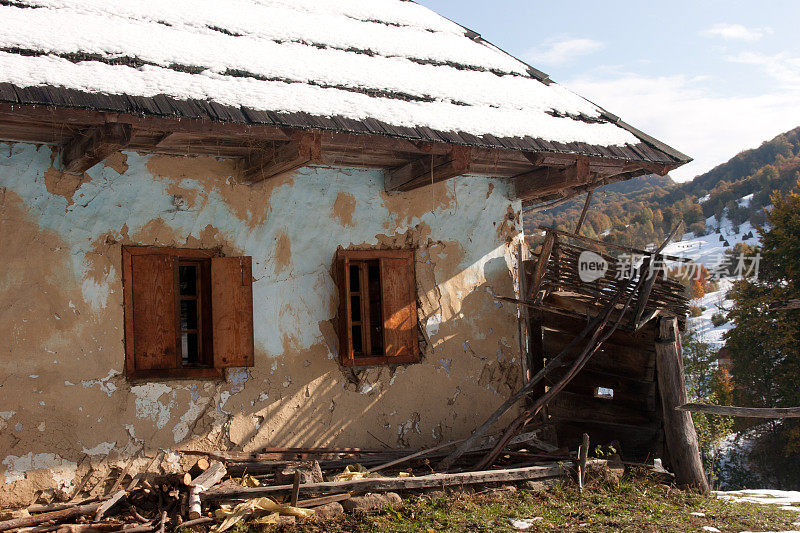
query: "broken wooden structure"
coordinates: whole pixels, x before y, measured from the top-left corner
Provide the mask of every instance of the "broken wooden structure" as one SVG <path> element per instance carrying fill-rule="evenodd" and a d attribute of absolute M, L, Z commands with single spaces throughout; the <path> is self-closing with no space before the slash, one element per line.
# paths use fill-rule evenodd
<path fill-rule="evenodd" d="M 567 353 L 565 361 L 528 393 L 530 402 L 546 394 L 545 390 L 562 378 L 568 365 L 578 354 L 581 344 L 570 345 L 603 309 L 609 310 L 619 324 L 579 371 L 547 405 L 541 413 L 542 420 L 555 425 L 558 443 L 576 447 L 585 431 L 593 442 L 610 445 L 627 460 L 644 461 L 659 457 L 676 469 L 681 481 L 708 490 L 700 461 L 696 437 L 690 417 L 677 415 L 675 408 L 686 398 L 680 346 L 680 329 L 684 323 L 689 301 L 681 284 L 666 277 L 666 261 L 686 261 L 679 257 L 602 242 L 550 228 L 542 228 L 544 240 L 537 255 L 524 263 L 528 298 L 521 302 L 526 309 L 528 369 L 532 374 L 545 368 L 557 354 Z M 581 278 L 581 262 L 588 258 L 598 261 L 600 270 L 589 279 Z M 630 303 L 623 306 L 625 296 Z"/>

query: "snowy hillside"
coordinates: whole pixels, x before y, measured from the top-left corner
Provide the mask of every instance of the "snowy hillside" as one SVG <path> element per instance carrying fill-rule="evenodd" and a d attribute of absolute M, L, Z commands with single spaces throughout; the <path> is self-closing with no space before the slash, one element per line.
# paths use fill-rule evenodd
<path fill-rule="evenodd" d="M 736 228 L 726 216 L 719 221 L 714 217 L 710 217 L 705 221 L 710 234 L 697 236 L 688 232 L 681 241 L 672 242 L 665 248 L 664 253 L 688 258 L 696 263 L 704 265 L 710 272 L 714 272 L 723 260 L 725 251 L 741 242 L 751 245 L 758 245 L 758 232 L 746 221 Z M 718 326 L 714 326 L 711 319 L 715 313 L 724 313 L 729 309 L 732 302 L 724 298 L 732 286 L 734 280 L 722 278 L 719 282 L 719 289 L 692 301 L 692 305 L 705 309 L 700 316 L 688 319 L 688 327 L 697 334 L 699 340 L 712 345 L 716 349 L 722 348 L 724 342 L 722 335 L 733 326 L 728 322 Z M 737 203 L 746 206 L 752 198 L 751 194 L 740 199 Z M 731 272 L 737 265 L 729 265 Z"/>

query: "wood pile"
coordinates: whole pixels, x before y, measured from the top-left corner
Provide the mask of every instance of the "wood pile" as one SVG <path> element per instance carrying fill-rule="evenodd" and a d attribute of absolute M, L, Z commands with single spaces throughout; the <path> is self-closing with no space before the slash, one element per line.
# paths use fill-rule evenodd
<path fill-rule="evenodd" d="M 467 452 L 447 471 L 438 471 L 431 465 L 444 457 L 457 441 L 418 451 L 315 448 L 294 448 L 266 449 L 255 453 L 225 451 L 184 453 L 198 458 L 184 475 L 131 475 L 125 470 L 103 496 L 73 500 L 62 503 L 38 504 L 14 512 L 14 517 L 0 522 L 0 531 L 80 533 L 109 532 L 143 533 L 168 531 L 203 526 L 222 532 L 234 520 L 270 514 L 276 518 L 271 523 L 284 523 L 316 516 L 318 520 L 338 516 L 345 510 L 360 511 L 398 503 L 398 494 L 438 489 L 501 484 L 575 476 L 579 452 L 557 447 L 540 439 L 546 427 L 518 435 L 506 444 L 490 469 L 474 471 L 470 467 L 490 450 L 492 446 L 480 446 Z M 581 472 L 586 468 L 584 455 Z M 236 511 L 249 506 L 244 512 Z"/>

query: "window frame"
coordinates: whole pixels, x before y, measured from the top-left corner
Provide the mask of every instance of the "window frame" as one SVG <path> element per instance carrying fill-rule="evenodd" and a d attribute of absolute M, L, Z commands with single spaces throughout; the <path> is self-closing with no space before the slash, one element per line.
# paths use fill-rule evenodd
<path fill-rule="evenodd" d="M 339 362 L 344 367 L 359 367 L 389 365 L 414 364 L 420 362 L 420 355 L 416 293 L 416 281 L 415 262 L 416 250 L 412 248 L 400 249 L 385 249 L 351 250 L 341 248 L 336 252 L 335 263 L 337 289 L 340 299 L 337 319 L 339 323 Z M 349 275 L 349 267 L 352 262 L 365 263 L 371 261 L 379 261 L 381 294 L 381 330 L 382 344 L 386 352 L 386 334 L 385 329 L 386 319 L 386 288 L 384 284 L 382 259 L 394 259 L 410 259 L 411 265 L 409 276 L 414 295 L 412 323 L 413 338 L 410 354 L 405 356 L 372 355 L 355 357 L 352 346 L 352 323 Z M 364 294 L 362 286 L 361 318 L 362 328 L 364 323 Z M 346 302 L 340 302 L 346 289 Z M 348 279 L 340 279 L 344 275 Z M 364 337 L 369 339 L 370 335 Z"/>
<path fill-rule="evenodd" d="M 209 366 L 191 366 L 163 369 L 136 369 L 134 334 L 132 257 L 136 255 L 159 255 L 173 256 L 178 266 L 183 261 L 199 263 L 221 255 L 218 250 L 150 246 L 122 245 L 122 267 L 124 327 L 125 372 L 128 380 L 191 379 L 223 379 L 225 369 L 214 366 L 213 352 L 203 353 L 204 362 Z M 178 279 L 178 270 L 176 267 L 173 287 L 176 310 L 175 316 L 176 346 L 180 348 L 180 295 Z M 202 320 L 205 311 L 198 306 L 198 319 Z M 209 289 L 206 297 L 209 301 L 208 305 L 212 305 L 213 297 Z M 177 352 L 178 364 L 182 366 L 181 353 Z M 211 337 L 204 334 L 203 343 L 207 342 Z"/>

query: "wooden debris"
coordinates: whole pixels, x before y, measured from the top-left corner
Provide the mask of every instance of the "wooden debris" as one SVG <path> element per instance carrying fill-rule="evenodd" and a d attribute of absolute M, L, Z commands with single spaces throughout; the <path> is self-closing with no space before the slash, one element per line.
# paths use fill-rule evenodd
<path fill-rule="evenodd" d="M 225 466 L 221 461 L 215 461 L 201 474 L 188 484 L 191 488 L 188 501 L 189 509 L 188 515 L 190 519 L 196 519 L 200 517 L 202 512 L 200 494 L 217 484 L 227 473 Z"/>
<path fill-rule="evenodd" d="M 40 525 L 49 522 L 58 522 L 81 516 L 85 516 L 95 513 L 104 502 L 94 502 L 89 504 L 78 505 L 60 510 L 48 512 L 36 515 L 8 520 L 0 522 L 0 531 L 4 531 L 8 530 Z"/>
<path fill-rule="evenodd" d="M 107 500 L 103 502 L 97 510 L 94 517 L 94 521 L 99 521 L 104 515 L 104 514 L 120 501 L 126 494 L 126 490 L 120 490 L 115 493 Z"/>
<path fill-rule="evenodd" d="M 388 478 L 367 478 L 348 481 L 316 483 L 302 486 L 304 491 L 313 492 L 349 491 L 358 492 L 375 492 L 420 489 L 425 488 L 497 482 L 510 482 L 568 475 L 568 469 L 560 464 L 545 465 L 477 472 L 467 472 L 448 474 L 433 474 L 416 477 Z M 288 492 L 292 489 L 292 485 L 282 485 L 278 486 L 242 487 L 232 487 L 222 486 L 213 488 L 201 494 L 203 501 L 221 501 L 237 499 L 246 499 Z"/>

